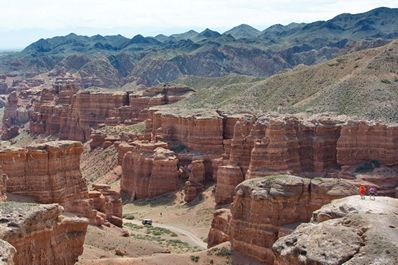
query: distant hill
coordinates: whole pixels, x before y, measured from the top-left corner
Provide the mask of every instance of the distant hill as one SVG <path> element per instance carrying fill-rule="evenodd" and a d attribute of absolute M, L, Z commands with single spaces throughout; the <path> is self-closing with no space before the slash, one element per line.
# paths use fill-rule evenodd
<path fill-rule="evenodd" d="M 71 34 L 66 36 L 43 39 L 31 44 L 21 52 L 0 57 L 0 72 L 14 71 L 39 73 L 62 68 L 68 71 L 77 72 L 86 76 L 99 78 L 107 87 L 119 86 L 129 82 L 147 85 L 152 85 L 164 82 L 170 82 L 186 75 L 214 77 L 226 76 L 231 74 L 246 75 L 263 78 L 300 64 L 311 65 L 319 63 L 343 54 L 362 49 L 381 46 L 398 37 L 398 9 L 378 8 L 362 14 L 342 14 L 330 20 L 311 23 L 292 23 L 285 26 L 277 24 L 261 32 L 248 25 L 240 25 L 222 34 L 208 28 L 200 33 L 192 30 L 181 34 L 174 34 L 170 36 L 160 35 L 154 37 L 134 36 L 131 40 L 120 35 L 108 36 L 97 35 L 90 37 Z"/>
<path fill-rule="evenodd" d="M 265 79 L 242 76 L 214 77 L 184 77 L 174 81 L 177 83 L 190 85 L 197 91 L 193 96 L 177 103 L 176 106 L 182 109 L 207 108 L 219 109 L 231 112 L 251 111 L 256 112 L 273 111 L 287 113 L 305 112 L 310 113 L 330 112 L 368 118 L 368 119 L 398 122 L 398 40 L 384 46 L 352 53 L 328 61 L 314 66 L 308 66 L 300 65 L 295 68 Z"/>
<path fill-rule="evenodd" d="M 258 37 L 258 36 L 262 32 L 246 24 L 242 24 L 240 25 L 235 27 L 230 30 L 229 30 L 222 34 L 226 35 L 230 35 L 236 39 L 254 39 Z"/>

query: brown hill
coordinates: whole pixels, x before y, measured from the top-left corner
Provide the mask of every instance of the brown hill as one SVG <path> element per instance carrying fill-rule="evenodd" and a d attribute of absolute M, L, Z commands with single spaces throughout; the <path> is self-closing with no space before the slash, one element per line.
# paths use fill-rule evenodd
<path fill-rule="evenodd" d="M 378 48 L 365 50 L 345 55 L 318 65 L 309 67 L 300 65 L 292 70 L 262 80 L 246 77 L 238 76 L 218 78 L 209 78 L 187 77 L 177 80 L 178 83 L 195 84 L 195 88 L 198 92 L 193 96 L 178 103 L 178 107 L 191 108 L 216 108 L 232 112 L 251 111 L 255 112 L 272 111 L 285 113 L 306 112 L 311 113 L 332 112 L 371 119 L 378 119 L 390 121 L 398 121 L 398 41 L 394 41 L 386 45 Z"/>

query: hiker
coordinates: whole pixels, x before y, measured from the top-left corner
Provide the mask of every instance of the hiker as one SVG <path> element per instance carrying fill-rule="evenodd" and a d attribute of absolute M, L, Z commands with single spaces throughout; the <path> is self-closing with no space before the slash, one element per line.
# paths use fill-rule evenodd
<path fill-rule="evenodd" d="M 364 186 L 362 185 L 360 185 L 359 192 L 361 199 L 364 200 L 365 199 L 366 191 Z"/>
<path fill-rule="evenodd" d="M 369 197 L 372 201 L 372 197 L 374 201 L 375 199 L 375 197 L 377 193 L 377 190 L 375 186 L 372 186 L 369 190 Z"/>

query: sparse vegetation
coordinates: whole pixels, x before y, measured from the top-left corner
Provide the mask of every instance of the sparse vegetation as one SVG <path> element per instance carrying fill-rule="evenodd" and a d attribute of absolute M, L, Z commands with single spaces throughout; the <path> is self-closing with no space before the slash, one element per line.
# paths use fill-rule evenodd
<path fill-rule="evenodd" d="M 197 263 L 199 261 L 200 257 L 199 256 L 195 256 L 191 255 L 190 258 L 192 261 Z"/>
<path fill-rule="evenodd" d="M 133 220 L 135 219 L 134 215 L 131 213 L 126 213 L 128 214 L 123 214 L 123 217 L 124 219 Z"/>
<path fill-rule="evenodd" d="M 361 164 L 357 167 L 355 171 L 359 173 L 364 173 L 373 171 L 373 169 L 380 167 L 380 162 L 377 160 L 370 160 L 372 161 L 365 162 Z"/>

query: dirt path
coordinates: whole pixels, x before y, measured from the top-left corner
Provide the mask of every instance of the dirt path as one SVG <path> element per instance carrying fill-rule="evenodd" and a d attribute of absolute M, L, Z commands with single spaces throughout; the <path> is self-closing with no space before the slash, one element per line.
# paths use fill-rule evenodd
<path fill-rule="evenodd" d="M 198 247 L 202 250 L 207 248 L 207 244 L 198 237 L 189 231 L 183 229 L 179 227 L 167 224 L 152 223 L 154 224 L 152 224 L 154 227 L 158 227 L 170 230 L 171 231 L 185 236 L 189 241 L 189 242 Z M 137 225 L 142 225 L 141 221 L 135 220 L 122 219 L 124 223 L 131 223 Z"/>

